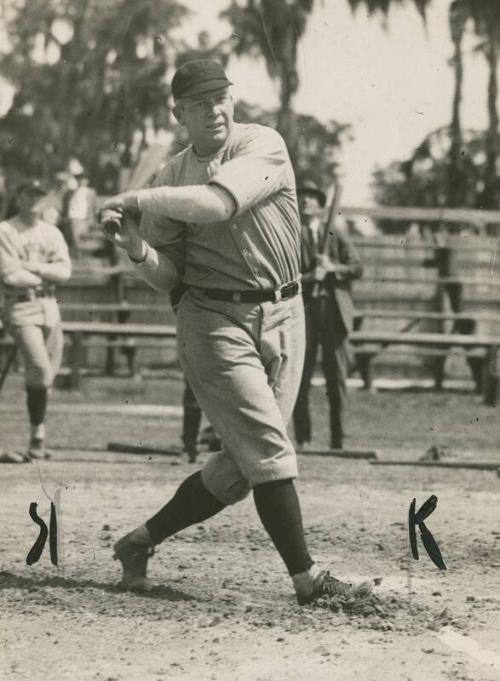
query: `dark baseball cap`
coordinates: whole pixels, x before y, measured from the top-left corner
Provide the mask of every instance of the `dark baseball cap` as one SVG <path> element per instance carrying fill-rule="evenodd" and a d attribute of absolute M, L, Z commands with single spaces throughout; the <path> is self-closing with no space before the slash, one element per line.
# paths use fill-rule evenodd
<path fill-rule="evenodd" d="M 312 178 L 303 177 L 298 180 L 297 185 L 297 195 L 302 194 L 308 194 L 316 197 L 319 202 L 321 207 L 324 207 L 326 203 L 326 197 L 325 193 L 321 190 L 317 182 Z"/>
<path fill-rule="evenodd" d="M 25 191 L 29 191 L 31 193 L 36 193 L 40 195 L 46 195 L 46 189 L 42 183 L 39 179 L 28 179 L 23 181 L 18 185 L 17 190 L 18 194 Z"/>
<path fill-rule="evenodd" d="M 196 59 L 185 63 L 179 67 L 173 77 L 171 85 L 174 99 L 189 97 L 226 87 L 233 84 L 228 79 L 222 67 L 217 61 L 210 59 Z"/>

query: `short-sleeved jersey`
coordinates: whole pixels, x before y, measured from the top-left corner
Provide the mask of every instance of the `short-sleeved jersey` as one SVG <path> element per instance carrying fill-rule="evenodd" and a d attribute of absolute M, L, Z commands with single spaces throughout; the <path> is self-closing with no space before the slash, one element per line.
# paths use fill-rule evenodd
<path fill-rule="evenodd" d="M 274 288 L 300 279 L 300 225 L 297 206 L 294 174 L 285 144 L 281 136 L 271 128 L 255 124 L 245 125 L 235 123 L 226 143 L 218 153 L 209 157 L 198 157 L 191 146 L 172 158 L 157 175 L 154 185 L 183 186 L 205 184 L 223 187 L 233 198 L 236 209 L 231 219 L 219 223 L 201 224 L 176 221 L 162 216 L 161 201 L 155 198 L 154 191 L 141 197 L 143 216 L 141 223 L 141 234 L 150 245 L 166 253 L 177 263 L 182 262 L 183 282 L 191 286 L 236 290 L 262 288 Z"/>
<path fill-rule="evenodd" d="M 33 226 L 27 227 L 16 217 L 0 223 L 0 300 L 4 300 L 4 314 L 7 321 L 14 324 L 22 324 L 27 323 L 52 325 L 60 319 L 55 298 L 37 298 L 24 302 L 16 302 L 16 298 L 19 294 L 30 290 L 11 287 L 4 284 L 4 277 L 22 268 L 24 262 L 48 263 L 59 262 L 71 263 L 66 243 L 58 228 L 41 220 L 37 221 Z"/>

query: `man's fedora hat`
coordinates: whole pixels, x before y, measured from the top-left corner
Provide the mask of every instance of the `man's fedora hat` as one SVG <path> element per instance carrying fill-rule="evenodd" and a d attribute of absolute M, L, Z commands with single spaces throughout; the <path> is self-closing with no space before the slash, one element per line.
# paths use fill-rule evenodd
<path fill-rule="evenodd" d="M 297 185 L 297 195 L 302 194 L 307 194 L 315 196 L 318 200 L 321 207 L 324 207 L 326 203 L 326 197 L 325 193 L 321 190 L 317 182 L 313 178 L 309 177 L 303 177 L 298 180 Z"/>

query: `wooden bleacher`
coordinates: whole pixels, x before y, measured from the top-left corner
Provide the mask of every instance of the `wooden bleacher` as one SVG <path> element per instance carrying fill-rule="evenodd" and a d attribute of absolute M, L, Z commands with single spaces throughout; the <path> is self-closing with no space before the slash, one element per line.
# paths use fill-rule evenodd
<path fill-rule="evenodd" d="M 375 364 L 383 372 L 387 355 L 396 356 L 400 368 L 409 360 L 413 364 L 432 356 L 444 356 L 454 349 L 462 355 L 480 358 L 488 375 L 497 372 L 495 354 L 500 336 L 500 282 L 495 275 L 497 239 L 473 236 L 465 234 L 449 241 L 460 263 L 460 277 L 441 277 L 436 269 L 424 264 L 436 252 L 436 245 L 427 241 L 400 236 L 354 239 L 364 266 L 363 278 L 354 282 L 355 328 L 351 338 L 354 350 L 370 374 Z M 119 351 L 126 355 L 129 371 L 136 371 L 137 350 L 148 347 L 148 362 L 163 358 L 162 346 L 169 345 L 171 354 L 175 332 L 175 321 L 167 296 L 158 294 L 136 278 L 124 259 L 119 265 L 111 266 L 95 259 L 75 263 L 73 278 L 59 290 L 59 297 L 69 349 L 66 354 L 73 385 L 78 383 L 82 370 L 88 362 L 104 362 L 106 373 L 113 373 Z M 463 221 L 480 227 L 492 222 L 500 223 L 500 212 L 394 208 L 359 209 L 347 207 L 341 209 L 345 217 L 364 215 L 377 219 L 406 220 L 424 220 L 431 223 Z M 458 314 L 438 308 L 436 292 L 452 284 L 459 284 L 463 291 L 463 304 Z M 446 326 L 458 321 L 468 321 L 474 330 L 471 334 L 446 333 Z"/>

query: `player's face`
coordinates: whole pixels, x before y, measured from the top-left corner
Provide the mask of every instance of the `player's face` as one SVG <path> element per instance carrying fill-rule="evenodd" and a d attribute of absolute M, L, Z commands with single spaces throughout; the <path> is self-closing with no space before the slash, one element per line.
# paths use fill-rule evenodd
<path fill-rule="evenodd" d="M 42 196 L 37 190 L 25 189 L 18 194 L 17 199 L 18 208 L 21 213 L 34 215 L 39 213 L 41 209 L 40 203 Z"/>
<path fill-rule="evenodd" d="M 320 203 L 316 195 L 312 193 L 310 194 L 306 192 L 300 192 L 298 195 L 298 202 L 300 215 L 303 217 L 307 217 L 309 218 L 317 216 L 321 214 L 322 210 Z"/>
<path fill-rule="evenodd" d="M 206 155 L 214 153 L 223 146 L 229 135 L 233 122 L 234 109 L 232 100 L 227 87 L 203 94 L 198 96 L 185 98 L 176 103 L 175 114 L 180 124 L 186 127 L 191 141 L 198 154 Z"/>

